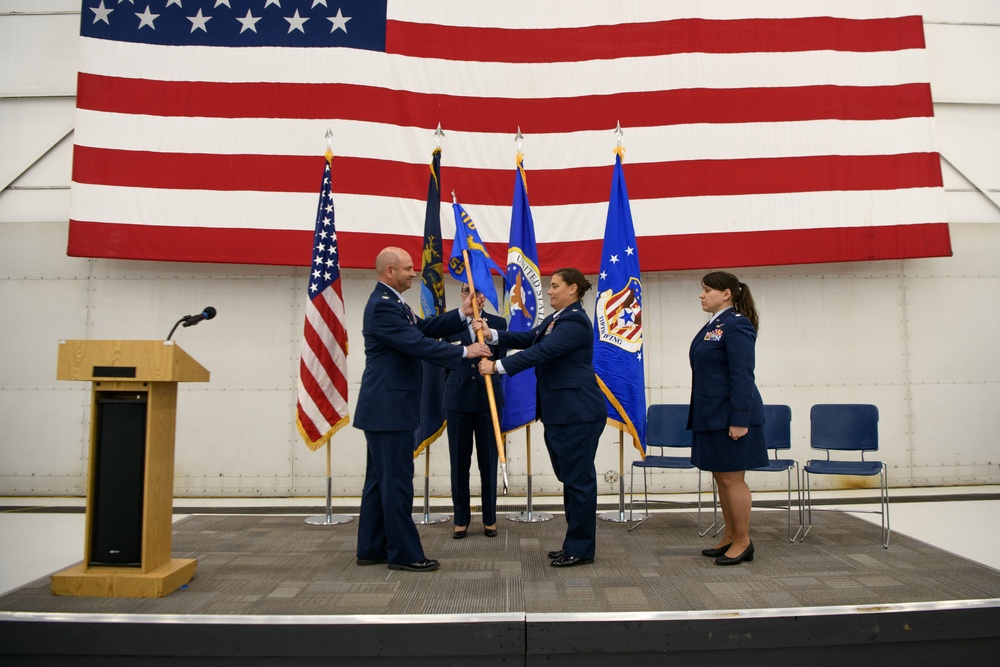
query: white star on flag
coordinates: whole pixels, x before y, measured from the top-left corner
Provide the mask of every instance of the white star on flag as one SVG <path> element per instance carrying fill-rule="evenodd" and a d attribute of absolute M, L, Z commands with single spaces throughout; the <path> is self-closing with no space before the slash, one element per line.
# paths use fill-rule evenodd
<path fill-rule="evenodd" d="M 186 18 L 192 22 L 191 30 L 192 34 L 196 29 L 200 29 L 207 33 L 206 23 L 213 17 L 203 15 L 201 8 L 199 8 L 196 16 Z"/>
<path fill-rule="evenodd" d="M 140 18 L 140 23 L 137 29 L 140 29 L 144 26 L 148 25 L 151 29 L 155 30 L 154 20 L 159 17 L 159 14 L 152 14 L 147 6 L 144 13 L 140 14 L 136 12 L 136 16 Z"/>
<path fill-rule="evenodd" d="M 242 18 L 237 17 L 237 19 L 242 25 L 240 32 L 241 34 L 248 29 L 249 29 L 256 33 L 256 23 L 261 20 L 262 17 L 254 17 L 249 9 L 247 15 Z"/>
<path fill-rule="evenodd" d="M 339 7 L 336 16 L 332 17 L 328 17 L 328 20 L 332 22 L 331 33 L 341 28 L 346 34 L 347 32 L 346 23 L 353 17 L 344 17 Z"/>
<path fill-rule="evenodd" d="M 103 0 L 101 2 L 99 6 L 95 8 L 90 8 L 95 14 L 93 22 L 95 25 L 98 21 L 102 21 L 109 25 L 111 24 L 107 16 L 115 10 L 112 8 L 105 8 Z"/>
<path fill-rule="evenodd" d="M 298 30 L 304 34 L 304 23 L 309 20 L 309 17 L 300 17 L 298 9 L 296 9 L 293 17 L 284 17 L 289 23 L 288 33 L 290 34 L 293 30 Z"/>

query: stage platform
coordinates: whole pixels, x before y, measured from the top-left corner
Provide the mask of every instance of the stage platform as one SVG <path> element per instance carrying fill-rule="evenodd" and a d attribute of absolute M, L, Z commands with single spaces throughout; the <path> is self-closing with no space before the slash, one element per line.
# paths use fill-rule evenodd
<path fill-rule="evenodd" d="M 754 510 L 755 561 L 723 568 L 698 553 L 714 539 L 698 537 L 694 511 L 656 512 L 642 526 L 599 521 L 596 562 L 564 570 L 550 567 L 545 551 L 558 548 L 566 525 L 561 514 L 544 523 L 518 523 L 501 518 L 499 537 L 485 538 L 477 516 L 465 540 L 451 540 L 451 523 L 419 526 L 426 554 L 441 561 L 440 571 L 414 574 L 355 564 L 356 521 L 328 527 L 307 525 L 302 515 L 258 514 L 206 514 L 190 516 L 174 524 L 173 556 L 199 560 L 191 584 L 161 599 L 53 597 L 47 577 L 0 596 L 0 663 L 7 665 L 71 664 L 324 665 L 646 665 L 785 664 L 838 665 L 900 659 L 911 665 L 992 664 L 1000 651 L 1000 571 L 894 532 L 889 550 L 881 547 L 878 526 L 840 512 L 816 512 L 813 530 L 804 543 L 788 543 L 784 510 Z"/>

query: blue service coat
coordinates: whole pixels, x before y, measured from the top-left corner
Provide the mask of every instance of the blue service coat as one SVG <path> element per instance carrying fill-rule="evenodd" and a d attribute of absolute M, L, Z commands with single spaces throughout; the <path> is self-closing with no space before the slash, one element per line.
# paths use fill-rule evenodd
<path fill-rule="evenodd" d="M 522 349 L 516 354 L 509 355 L 501 362 L 507 374 L 514 375 L 532 366 L 536 370 L 536 415 L 545 424 L 567 424 L 607 419 L 604 395 L 598 386 L 592 362 L 594 341 L 590 318 L 579 301 L 559 313 L 545 318 L 538 327 L 526 332 L 498 331 L 498 343 L 505 348 Z"/>
<path fill-rule="evenodd" d="M 479 412 L 488 413 L 489 409 L 488 397 L 485 385 L 485 379 L 478 371 L 479 358 L 466 359 L 458 369 L 447 371 L 443 403 L 444 410 L 469 413 Z M 456 345 L 467 346 L 478 340 L 471 335 L 467 325 L 461 332 L 444 337 L 442 340 Z M 507 320 L 497 315 L 481 312 L 489 328 L 499 331 L 507 330 Z M 502 410 L 504 404 L 502 386 L 499 373 L 491 376 L 497 411 Z M 504 358 L 505 349 L 493 346 L 493 360 Z"/>
<path fill-rule="evenodd" d="M 458 333 L 466 326 L 464 318 L 457 309 L 438 316 L 425 319 L 416 318 L 400 298 L 386 285 L 380 282 L 373 291 L 364 310 L 362 332 L 364 341 L 365 363 L 353 424 L 357 428 L 368 431 L 415 431 L 420 421 L 421 359 L 450 369 L 458 369 L 464 362 L 462 347 L 448 344 L 435 339 L 451 334 Z"/>
<path fill-rule="evenodd" d="M 754 381 L 756 331 L 750 321 L 733 307 L 715 316 L 693 339 L 689 353 L 693 377 L 687 429 L 694 431 L 728 430 L 729 426 L 748 427 L 764 424 L 763 401 Z"/>

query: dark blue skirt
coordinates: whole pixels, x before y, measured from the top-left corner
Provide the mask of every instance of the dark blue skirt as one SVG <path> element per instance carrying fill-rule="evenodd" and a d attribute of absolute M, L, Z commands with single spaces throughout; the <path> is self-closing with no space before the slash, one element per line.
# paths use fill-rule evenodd
<path fill-rule="evenodd" d="M 731 440 L 727 430 L 692 432 L 692 453 L 691 458 L 693 465 L 702 470 L 714 472 L 728 472 L 748 470 L 767 465 L 768 459 L 763 425 L 750 426 L 747 434 L 738 440 Z"/>

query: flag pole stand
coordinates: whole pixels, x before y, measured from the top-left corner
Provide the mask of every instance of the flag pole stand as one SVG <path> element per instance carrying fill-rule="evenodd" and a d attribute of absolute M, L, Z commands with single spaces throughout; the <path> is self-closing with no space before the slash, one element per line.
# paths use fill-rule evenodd
<path fill-rule="evenodd" d="M 449 520 L 450 515 L 444 514 L 434 514 L 430 513 L 429 474 L 429 468 L 430 448 L 425 449 L 425 467 L 424 496 L 423 513 L 413 513 L 412 517 L 415 525 L 423 525 L 443 523 Z"/>
<path fill-rule="evenodd" d="M 645 521 L 646 515 L 639 513 L 626 512 L 624 500 L 624 482 L 623 475 L 624 457 L 623 453 L 624 443 L 624 435 L 623 431 L 619 430 L 619 508 L 617 511 L 607 512 L 597 515 L 602 520 L 617 523 L 626 523 L 634 521 Z"/>
<path fill-rule="evenodd" d="M 527 480 L 527 504 L 526 511 L 508 514 L 507 518 L 512 521 L 530 523 L 547 521 L 552 519 L 552 515 L 544 512 L 533 512 L 533 505 L 531 463 L 531 426 L 529 422 L 527 426 L 526 437 Z"/>
<path fill-rule="evenodd" d="M 331 462 L 330 447 L 329 442 L 326 443 L 327 453 L 326 503 L 326 511 L 325 515 L 307 517 L 304 522 L 309 525 L 330 526 L 344 524 L 353 521 L 353 517 L 348 515 L 334 515 L 332 512 L 332 485 Z"/>

